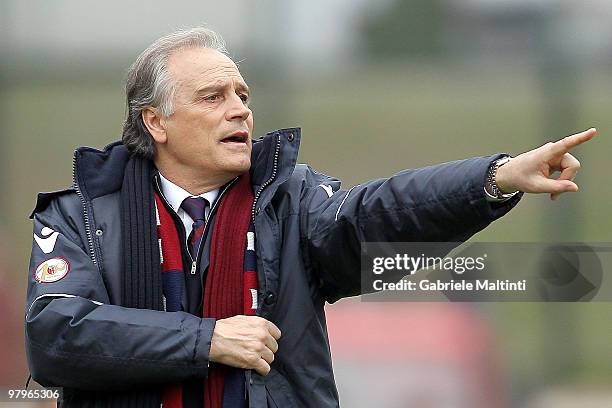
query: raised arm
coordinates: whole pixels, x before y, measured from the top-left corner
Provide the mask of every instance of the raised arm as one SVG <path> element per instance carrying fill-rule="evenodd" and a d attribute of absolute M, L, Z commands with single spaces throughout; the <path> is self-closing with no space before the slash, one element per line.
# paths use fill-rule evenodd
<path fill-rule="evenodd" d="M 356 186 L 347 191 L 339 190 L 339 183 L 330 178 L 328 182 L 319 174 L 312 183 L 315 187 L 309 190 L 302 201 L 302 212 L 303 234 L 308 246 L 308 256 L 321 281 L 321 289 L 325 294 L 328 301 L 332 302 L 342 297 L 360 294 L 360 243 L 365 242 L 440 242 L 444 241 L 459 242 L 464 241 L 509 211 L 520 199 L 521 193 L 502 203 L 487 201 L 484 189 L 486 174 L 489 165 L 502 155 L 494 155 L 457 161 L 416 169 L 405 170 L 389 178 L 370 181 Z M 326 184 L 333 187 L 325 189 Z"/>

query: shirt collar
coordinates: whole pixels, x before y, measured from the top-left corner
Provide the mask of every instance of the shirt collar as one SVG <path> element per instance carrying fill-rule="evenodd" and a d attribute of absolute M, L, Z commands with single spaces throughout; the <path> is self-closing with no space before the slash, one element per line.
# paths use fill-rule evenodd
<path fill-rule="evenodd" d="M 166 179 L 161 173 L 159 173 L 161 184 L 161 192 L 175 212 L 179 210 L 181 205 L 185 198 L 192 197 L 202 197 L 206 199 L 211 206 L 215 201 L 219 193 L 219 188 L 196 196 L 194 196 L 179 186 Z"/>

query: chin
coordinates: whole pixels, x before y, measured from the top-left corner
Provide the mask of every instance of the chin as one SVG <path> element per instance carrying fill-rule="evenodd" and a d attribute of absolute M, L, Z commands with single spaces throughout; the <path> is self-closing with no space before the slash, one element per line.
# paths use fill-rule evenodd
<path fill-rule="evenodd" d="M 250 169 L 251 165 L 250 157 L 247 159 L 237 161 L 233 163 L 228 163 L 227 168 L 226 166 L 227 171 L 232 173 L 236 175 L 239 175 L 244 173 Z"/>

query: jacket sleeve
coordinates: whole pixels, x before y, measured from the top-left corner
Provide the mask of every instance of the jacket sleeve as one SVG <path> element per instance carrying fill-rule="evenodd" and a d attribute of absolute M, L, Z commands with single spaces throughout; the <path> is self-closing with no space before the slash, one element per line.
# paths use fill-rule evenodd
<path fill-rule="evenodd" d="M 44 386 L 55 386 L 89 390 L 115 390 L 126 389 L 139 384 L 170 383 L 196 377 L 202 378 L 207 376 L 210 345 L 215 319 L 205 319 L 186 313 L 127 308 L 111 304 L 102 276 L 88 254 L 83 222 L 67 214 L 71 214 L 54 199 L 44 211 L 34 214 L 34 238 L 29 270 L 25 322 L 26 353 L 32 378 Z"/>
<path fill-rule="evenodd" d="M 456 161 L 415 169 L 405 170 L 389 178 L 374 180 L 355 186 L 347 191 L 339 189 L 339 181 L 315 173 L 314 187 L 306 189 L 301 202 L 302 232 L 307 248 L 307 261 L 318 276 L 321 291 L 328 302 L 332 303 L 343 297 L 358 295 L 361 290 L 360 260 L 361 248 L 360 244 L 364 242 L 463 242 L 514 207 L 522 196 L 521 192 L 503 203 L 487 202 L 484 190 L 486 172 L 490 163 L 502 155 L 494 155 Z M 321 185 L 333 186 L 328 195 Z"/>

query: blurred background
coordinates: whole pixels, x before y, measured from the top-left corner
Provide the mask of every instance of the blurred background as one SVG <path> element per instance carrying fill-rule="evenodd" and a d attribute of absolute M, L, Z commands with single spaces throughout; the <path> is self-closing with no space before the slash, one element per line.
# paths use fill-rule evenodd
<path fill-rule="evenodd" d="M 3 0 L 0 4 L 0 196 L 0 296 L 3 312 L 0 330 L 0 389 L 23 388 L 28 374 L 23 349 L 23 313 L 32 231 L 28 218 L 37 192 L 63 188 L 71 183 L 72 151 L 78 145 L 101 147 L 119 138 L 124 114 L 123 80 L 127 69 L 136 56 L 156 38 L 177 28 L 205 24 L 222 33 L 252 90 L 256 136 L 279 127 L 300 126 L 303 132 L 300 161 L 343 180 L 345 188 L 369 179 L 387 176 L 406 168 L 497 152 L 516 154 L 593 126 L 600 131 L 596 139 L 574 151 L 584 165 L 577 179 L 581 193 L 564 195 L 554 203 L 545 196 L 526 196 L 512 212 L 472 239 L 492 242 L 612 241 L 612 186 L 609 175 L 612 135 L 612 2 L 608 0 L 290 0 L 246 0 L 161 2 Z M 352 298 L 328 306 L 329 332 L 342 406 L 347 407 L 612 407 L 612 305 L 605 303 L 501 303 L 495 304 L 367 303 Z"/>

